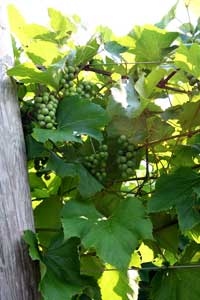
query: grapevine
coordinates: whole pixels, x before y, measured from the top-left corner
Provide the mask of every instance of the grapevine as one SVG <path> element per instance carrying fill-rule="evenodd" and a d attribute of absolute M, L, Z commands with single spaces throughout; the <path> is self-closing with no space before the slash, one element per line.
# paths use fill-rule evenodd
<path fill-rule="evenodd" d="M 199 300 L 200 290 L 199 286 L 200 216 L 199 210 L 200 158 L 200 121 L 199 117 L 200 105 L 200 67 L 198 63 L 200 50 L 199 39 L 199 23 L 194 27 L 192 39 L 187 25 L 180 27 L 179 32 L 169 31 L 165 28 L 175 14 L 175 7 L 156 25 L 137 26 L 125 37 L 117 37 L 106 28 L 100 27 L 98 32 L 84 45 L 79 45 L 74 35 L 79 28 L 74 18 L 65 16 L 56 10 L 50 9 L 50 26 L 39 29 L 46 33 L 38 35 L 35 25 L 17 23 L 16 28 L 12 28 L 13 34 L 21 43 L 20 50 L 30 63 L 22 63 L 19 56 L 15 66 L 8 70 L 8 75 L 13 77 L 17 83 L 25 137 L 31 190 L 36 228 L 36 234 L 29 231 L 24 232 L 24 239 L 28 245 L 33 259 L 40 261 L 42 275 L 39 287 L 43 300 L 137 300 L 163 300 Z M 27 34 L 27 44 L 36 43 L 34 56 L 24 45 L 24 36 L 18 28 L 22 26 Z M 16 11 L 11 9 L 11 20 L 15 19 Z M 46 42 L 48 51 L 40 51 Z M 133 278 L 133 269 L 137 276 Z"/>

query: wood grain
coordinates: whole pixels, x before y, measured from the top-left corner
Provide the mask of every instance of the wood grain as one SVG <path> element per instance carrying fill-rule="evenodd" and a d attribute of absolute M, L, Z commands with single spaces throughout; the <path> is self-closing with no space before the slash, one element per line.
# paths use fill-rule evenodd
<path fill-rule="evenodd" d="M 7 68 L 12 65 L 13 59 L 12 49 L 8 26 L 7 18 L 5 9 L 0 3 L 0 300 L 38 300 L 40 297 L 37 291 L 37 286 L 36 282 L 38 277 L 38 270 L 36 265 L 32 262 L 28 255 L 27 249 L 21 238 L 24 230 L 29 229 L 34 230 L 34 226 L 27 172 L 25 149 L 20 113 L 17 99 L 15 86 L 6 74 Z"/>

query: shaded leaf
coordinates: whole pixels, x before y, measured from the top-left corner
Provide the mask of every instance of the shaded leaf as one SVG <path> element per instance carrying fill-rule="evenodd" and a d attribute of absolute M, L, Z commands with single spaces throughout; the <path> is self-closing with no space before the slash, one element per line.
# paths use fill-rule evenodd
<path fill-rule="evenodd" d="M 95 247 L 97 253 L 104 261 L 113 265 L 121 269 L 126 269 L 129 263 L 132 253 L 139 243 L 139 240 L 144 239 L 151 238 L 151 222 L 146 218 L 144 208 L 139 200 L 132 198 L 127 198 L 126 200 L 120 203 L 110 218 L 106 218 L 96 210 L 92 203 L 81 203 L 73 201 L 68 201 L 65 206 L 62 213 L 62 221 L 64 230 L 65 238 L 69 238 L 73 236 L 76 236 L 81 238 L 83 244 L 86 248 Z M 113 256 L 111 249 L 115 249 L 115 255 Z"/>
<path fill-rule="evenodd" d="M 200 295 L 199 286 L 200 269 L 192 269 L 192 271 L 187 269 L 183 269 L 179 270 L 175 270 L 161 271 L 155 276 L 152 282 L 151 299 L 154 300 L 187 300 L 192 298 L 192 300 L 198 300 Z"/>
<path fill-rule="evenodd" d="M 92 103 L 87 100 L 78 98 L 74 96 L 75 97 L 69 97 L 65 98 L 60 102 L 57 113 L 58 126 L 58 130 L 64 131 L 71 132 L 71 135 L 76 134 L 81 135 L 83 134 L 91 136 L 97 140 L 101 140 L 102 138 L 101 130 L 103 126 L 105 126 L 108 122 L 108 117 L 105 110 L 99 105 Z"/>
<path fill-rule="evenodd" d="M 181 230 L 184 231 L 190 229 L 196 225 L 200 222 L 200 216 L 197 205 L 199 202 L 194 192 L 194 188 L 199 185 L 200 181 L 200 176 L 189 168 L 183 167 L 177 170 L 173 173 L 169 175 L 162 175 L 156 183 L 156 189 L 155 193 L 150 200 L 148 204 L 149 212 L 157 212 L 169 210 L 175 207 L 177 212 Z"/>
<path fill-rule="evenodd" d="M 79 163 L 67 163 L 60 158 L 55 155 L 52 154 L 48 162 L 46 169 L 55 171 L 58 176 L 63 177 L 68 177 L 66 176 L 73 177 L 78 177 L 79 181 L 77 188 L 82 196 L 87 198 L 95 194 L 100 191 L 103 187 L 83 166 Z"/>

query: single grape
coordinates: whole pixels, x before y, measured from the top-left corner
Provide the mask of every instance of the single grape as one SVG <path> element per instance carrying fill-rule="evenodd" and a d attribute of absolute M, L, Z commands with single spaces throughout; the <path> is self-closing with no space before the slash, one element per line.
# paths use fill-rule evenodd
<path fill-rule="evenodd" d="M 53 125 L 53 124 L 49 122 L 49 123 L 46 124 L 46 128 L 48 129 L 52 129 Z"/>
<path fill-rule="evenodd" d="M 47 115 L 49 112 L 50 111 L 46 108 L 42 108 L 41 112 L 43 115 Z"/>

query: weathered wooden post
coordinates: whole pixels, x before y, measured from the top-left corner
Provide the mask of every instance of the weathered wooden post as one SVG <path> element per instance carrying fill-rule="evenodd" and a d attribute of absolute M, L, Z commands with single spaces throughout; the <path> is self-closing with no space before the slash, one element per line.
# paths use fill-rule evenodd
<path fill-rule="evenodd" d="M 39 300 L 36 284 L 37 268 L 31 261 L 28 255 L 27 250 L 21 239 L 24 230 L 29 229 L 34 229 L 33 217 L 30 196 L 26 165 L 25 148 L 24 140 L 18 103 L 15 88 L 13 84 L 6 74 L 7 68 L 13 64 L 13 54 L 7 18 L 7 12 L 4 4 L 0 0 L 0 300 Z"/>

